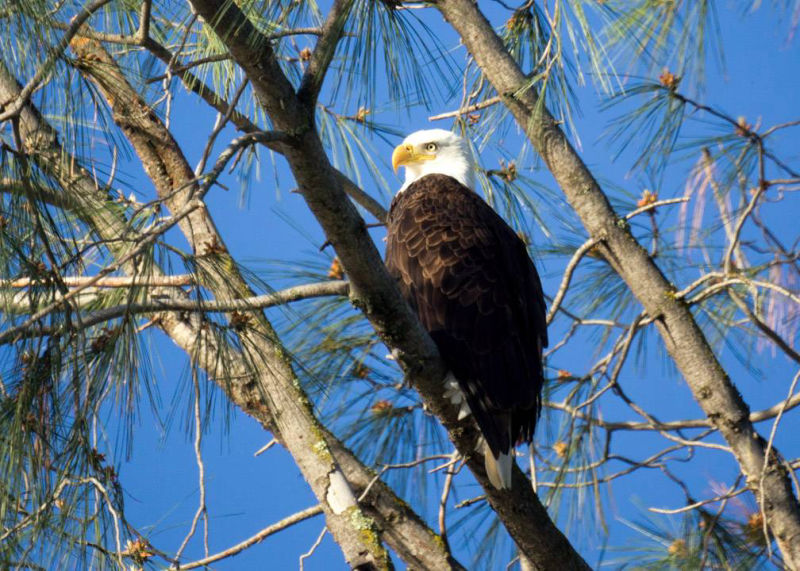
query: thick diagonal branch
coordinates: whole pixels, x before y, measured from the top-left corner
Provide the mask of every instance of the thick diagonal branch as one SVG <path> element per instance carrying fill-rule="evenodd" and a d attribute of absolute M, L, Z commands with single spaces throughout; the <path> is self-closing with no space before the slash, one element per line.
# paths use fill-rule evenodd
<path fill-rule="evenodd" d="M 282 71 L 270 44 L 236 6 L 222 0 L 190 0 L 194 9 L 221 39 L 249 79 L 260 104 L 268 114 L 274 128 L 292 137 L 284 153 L 304 198 L 336 251 L 350 279 L 352 302 L 360 308 L 386 343 L 400 352 L 398 360 L 419 391 L 429 409 L 439 417 L 473 473 L 486 491 L 504 524 L 521 550 L 539 567 L 557 569 L 587 568 L 586 564 L 552 522 L 520 470 L 516 468 L 513 491 L 498 491 L 490 485 L 485 473 L 482 458 L 473 452 L 477 435 L 472 422 L 458 422 L 456 410 L 443 398 L 441 381 L 445 372 L 436 347 L 399 293 L 395 284 L 386 271 L 381 258 L 366 230 L 365 223 L 346 196 L 339 178 L 330 163 L 314 126 L 313 112 L 298 98 L 292 85 Z"/>
<path fill-rule="evenodd" d="M 136 235 L 128 225 L 121 208 L 96 184 L 91 172 L 82 167 L 79 160 L 65 151 L 58 143 L 55 132 L 34 107 L 28 103 L 21 111 L 20 131 L 26 148 L 39 166 L 54 177 L 63 189 L 63 199 L 73 212 L 90 225 L 117 257 L 128 250 L 127 242 L 136 243 Z M 268 400 L 252 380 L 251 368 L 242 354 L 219 339 L 197 315 L 161 311 L 153 320 L 225 392 L 234 404 L 261 423 L 265 429 L 275 432 Z M 462 569 L 437 540 L 437 536 L 413 510 L 382 482 L 376 482 L 360 503 L 363 510 L 381 525 L 384 539 L 408 565 L 426 569 Z M 356 495 L 360 497 L 375 475 L 373 471 L 364 466 L 340 441 L 324 429 L 322 434 Z M 21 87 L 11 73 L 0 63 L 0 99 L 17 97 Z M 190 299 L 178 288 L 155 284 L 147 293 L 162 299 L 186 302 Z M 150 277 L 128 278 L 131 282 L 151 279 L 159 281 L 162 274 L 156 265 L 147 266 Z M 128 264 L 125 269 L 133 275 L 138 273 L 137 264 Z"/>
<path fill-rule="evenodd" d="M 615 213 L 604 193 L 555 120 L 537 96 L 526 77 L 475 3 L 469 0 L 440 0 L 436 6 L 459 34 L 471 55 L 526 133 L 592 237 L 600 242 L 598 247 L 656 323 L 665 345 L 712 425 L 719 430 L 733 451 L 750 488 L 756 496 L 789 567 L 800 570 L 800 505 L 793 493 L 788 474 L 774 449 L 767 457 L 766 441 L 753 427 L 748 407 L 718 361 L 686 303 L 675 296 L 675 289 L 643 247 L 633 237 L 626 222 Z"/>
<path fill-rule="evenodd" d="M 381 541 L 374 521 L 364 513 L 340 468 L 328 450 L 310 403 L 300 388 L 289 357 L 263 313 L 256 313 L 247 327 L 238 332 L 245 350 L 253 362 L 254 380 L 268 402 L 276 430 L 321 504 L 326 517 L 327 525 L 352 568 L 383 569 L 391 568 L 391 560 Z M 136 151 L 159 196 L 171 211 L 176 211 L 199 194 L 194 172 L 170 132 L 131 85 L 109 53 L 96 40 L 80 38 L 72 41 L 81 70 L 94 81 L 109 103 L 115 121 Z M 213 291 L 219 300 L 251 297 L 253 293 L 240 274 L 231 270 L 236 266 L 206 209 L 194 210 L 179 226 L 193 249 L 198 266 L 198 277 L 201 283 Z"/>

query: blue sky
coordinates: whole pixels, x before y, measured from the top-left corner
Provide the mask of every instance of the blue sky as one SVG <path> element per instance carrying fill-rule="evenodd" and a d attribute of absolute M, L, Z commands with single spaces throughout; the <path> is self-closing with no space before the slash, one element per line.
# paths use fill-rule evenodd
<path fill-rule="evenodd" d="M 167 338 L 157 334 L 153 336 L 158 390 L 161 396 L 160 418 L 168 418 L 175 399 L 180 403 L 167 430 L 161 429 L 145 399 L 140 406 L 130 460 L 119 454 L 116 459 L 122 483 L 127 491 L 126 508 L 130 521 L 143 532 L 156 526 L 149 538 L 156 547 L 174 552 L 185 534 L 197 505 L 197 475 L 191 438 L 185 434 L 189 418 L 186 358 Z M 271 523 L 316 503 L 291 459 L 279 446 L 254 459 L 253 454 L 271 438 L 250 419 L 217 403 L 204 444 L 210 525 L 210 552 L 217 552 L 245 539 Z M 720 30 L 726 66 L 708 65 L 705 91 L 697 96 L 730 114 L 767 125 L 797 118 L 800 98 L 800 53 L 797 40 L 788 41 L 789 25 L 766 6 L 752 13 L 730 8 L 727 3 L 719 7 Z M 291 193 L 291 175 L 279 158 L 275 173 L 265 155 L 260 180 L 252 180 L 244 201 L 235 177 L 225 181 L 230 190 L 214 189 L 209 196 L 210 210 L 235 259 L 262 268 L 269 260 L 306 258 L 325 240 L 299 195 Z M 616 111 L 602 113 L 594 89 L 590 85 L 576 88 L 583 114 L 575 119 L 583 157 L 603 183 L 624 188 L 635 197 L 653 182 L 629 175 L 633 155 L 626 153 L 615 159 L 612 146 L 602 136 Z M 685 384 L 655 349 L 652 336 L 641 367 L 626 366 L 620 381 L 641 404 L 664 419 L 702 417 Z M 684 499 L 677 489 L 647 470 L 614 483 L 612 499 L 606 503 L 610 545 L 623 545 L 636 535 L 621 521 L 642 519 L 635 498 L 652 498 L 654 490 L 662 507 L 678 507 Z M 296 568 L 299 555 L 309 549 L 325 524 L 318 516 L 215 566 L 219 569 L 285 569 Z M 748 357 L 759 361 L 768 373 L 766 379 L 747 373 L 730 351 L 722 349 L 722 361 L 753 409 L 769 406 L 786 393 L 793 371 L 782 357 L 772 360 L 763 352 Z M 170 123 L 192 162 L 197 162 L 215 117 L 192 97 L 178 96 Z M 711 481 L 731 482 L 737 468 L 728 455 L 713 451 L 687 466 L 685 477 L 707 493 Z M 379 120 L 404 133 L 430 126 L 427 116 L 456 108 L 458 100 L 434 102 L 430 110 L 418 107 L 408 114 L 387 101 Z M 336 545 L 327 537 L 306 564 L 306 570 L 346 568 Z M 461 63 L 465 56 L 449 28 L 433 10 L 418 14 L 453 52 L 454 60 Z M 595 353 L 589 337 L 577 343 L 552 366 L 577 369 Z M 687 165 L 670 168 L 659 189 L 661 198 L 683 195 Z M 399 187 L 399 179 L 387 168 L 392 147 L 400 138 L 384 141 L 376 137 L 371 141 L 390 187 Z M 552 294 L 557 288 L 564 260 L 542 256 L 539 261 L 547 291 Z M 578 544 L 592 566 L 599 560 L 604 538 L 585 528 Z M 783 231 L 797 226 L 797 202 L 773 218 Z M 775 442 L 786 454 L 800 455 L 793 432 L 784 428 Z M 797 132 L 787 131 L 782 146 L 787 158 L 797 160 Z M 481 157 L 485 169 L 497 167 L 497 156 L 490 143 Z M 185 553 L 189 560 L 203 556 L 199 532 Z M 503 137 L 503 147 L 513 150 L 521 144 L 516 131 Z M 651 441 L 631 441 L 637 454 L 661 442 L 656 436 Z M 552 186 L 551 178 L 539 168 L 528 173 L 540 183 Z M 499 5 L 487 1 L 481 5 L 492 17 L 500 18 Z M 539 230 L 532 235 L 537 247 L 545 247 L 548 238 Z M 285 221 L 303 228 L 313 239 L 309 242 Z M 234 134 L 228 131 L 220 138 L 217 153 Z M 795 412 L 785 422 L 798 429 L 800 423 Z M 380 197 L 365 176 L 365 190 Z M 140 178 L 144 195 L 150 195 L 149 183 Z M 609 406 L 608 415 L 628 413 Z M 771 422 L 760 425 L 763 434 L 769 430 Z M 606 559 L 614 560 L 618 555 L 606 553 Z M 449 128 L 446 120 L 435 126 Z M 374 232 L 380 245 L 381 231 Z"/>

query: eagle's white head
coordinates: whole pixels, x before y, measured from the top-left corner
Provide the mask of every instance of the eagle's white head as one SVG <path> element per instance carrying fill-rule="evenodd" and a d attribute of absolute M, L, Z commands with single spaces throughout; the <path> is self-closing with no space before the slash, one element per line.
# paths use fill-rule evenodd
<path fill-rule="evenodd" d="M 462 138 L 451 132 L 442 129 L 419 130 L 407 136 L 403 142 L 395 148 L 392 157 L 392 166 L 395 171 L 401 166 L 405 166 L 405 181 L 399 192 L 406 189 L 411 183 L 428 174 L 441 174 L 451 176 L 472 190 L 475 191 L 475 164 L 467 142 Z"/>

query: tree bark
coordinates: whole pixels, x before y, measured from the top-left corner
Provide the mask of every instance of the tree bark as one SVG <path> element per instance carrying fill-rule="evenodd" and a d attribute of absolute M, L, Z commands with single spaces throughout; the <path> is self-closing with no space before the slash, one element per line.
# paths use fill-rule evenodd
<path fill-rule="evenodd" d="M 485 491 L 488 499 L 521 551 L 540 569 L 584 569 L 589 567 L 552 522 L 521 471 L 515 467 L 513 490 L 496 490 L 489 482 L 483 467 L 483 460 L 475 453 L 476 431 L 472 419 L 461 422 L 457 419 L 458 411 L 443 398 L 442 380 L 445 370 L 435 346 L 399 292 L 366 230 L 365 223 L 343 191 L 341 179 L 330 164 L 314 125 L 314 111 L 298 98 L 293 87 L 281 70 L 270 44 L 235 5 L 221 0 L 190 0 L 193 8 L 224 42 L 233 58 L 250 80 L 256 96 L 277 130 L 290 136 L 284 154 L 298 184 L 300 192 L 336 251 L 351 282 L 351 300 L 365 315 L 388 346 L 397 350 L 399 362 L 418 390 L 427 406 L 441 421 L 472 472 Z"/>
<path fill-rule="evenodd" d="M 666 347 L 713 427 L 717 428 L 731 447 L 750 488 L 756 497 L 788 567 L 800 570 L 800 506 L 793 492 L 788 473 L 773 446 L 767 459 L 767 443 L 751 424 L 749 408 L 721 366 L 687 305 L 673 295 L 677 289 L 665 277 L 653 259 L 631 234 L 627 223 L 614 212 L 606 196 L 557 123 L 537 96 L 526 77 L 475 3 L 469 0 L 439 0 L 435 5 L 458 33 L 467 49 L 537 150 L 591 236 L 599 241 L 602 253 L 651 316 L 656 318 L 656 325 Z"/>
<path fill-rule="evenodd" d="M 323 508 L 328 529 L 342 550 L 349 565 L 355 569 L 390 569 L 392 564 L 373 519 L 365 514 L 321 435 L 322 427 L 314 416 L 311 404 L 300 388 L 291 365 L 291 359 L 277 340 L 277 335 L 262 312 L 258 312 L 238 334 L 252 362 L 252 375 L 267 400 L 277 434 L 294 459 Z M 94 81 L 109 103 L 115 121 L 135 149 L 159 196 L 174 214 L 191 201 L 199 188 L 194 173 L 170 132 L 129 83 L 113 59 L 95 39 L 77 39 L 72 42 L 81 70 Z M 234 299 L 252 296 L 253 292 L 237 272 L 230 271 L 235 265 L 205 208 L 197 208 L 178 223 L 194 250 L 200 283 L 212 290 L 218 299 Z"/>
<path fill-rule="evenodd" d="M 97 232 L 117 257 L 125 254 L 126 234 L 131 244 L 136 242 L 136 235 L 132 235 L 121 210 L 95 183 L 91 173 L 84 169 L 77 158 L 71 156 L 58 145 L 55 132 L 32 105 L 27 104 L 21 112 L 20 132 L 25 145 L 38 165 L 53 176 L 64 189 L 63 206 L 71 209 Z M 188 313 L 160 312 L 153 319 L 227 395 L 244 412 L 261 423 L 264 428 L 275 433 L 274 424 L 266 399 L 251 380 L 252 376 L 242 354 L 221 341 L 206 328 L 200 316 Z M 464 569 L 444 548 L 436 533 L 382 482 L 377 481 L 360 503 L 365 512 L 379 522 L 386 541 L 407 564 L 427 569 Z M 323 429 L 323 435 L 355 492 L 360 496 L 375 476 L 374 472 L 365 466 L 333 435 Z M 11 101 L 19 92 L 18 82 L 0 62 L 0 98 Z M 175 288 L 158 288 L 149 291 L 152 297 L 189 301 L 187 296 Z M 154 277 L 162 274 L 154 264 L 148 268 Z M 236 279 L 242 279 L 234 268 Z M 132 263 L 127 270 L 135 271 Z"/>

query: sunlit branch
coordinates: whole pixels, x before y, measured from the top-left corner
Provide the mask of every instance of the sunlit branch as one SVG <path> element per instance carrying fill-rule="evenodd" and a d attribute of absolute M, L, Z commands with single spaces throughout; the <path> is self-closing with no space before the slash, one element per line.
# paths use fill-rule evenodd
<path fill-rule="evenodd" d="M 142 287 L 181 287 L 195 284 L 195 276 L 191 274 L 182 274 L 180 275 L 168 275 L 141 277 L 119 276 L 110 276 L 95 280 L 95 276 L 63 276 L 58 280 L 69 287 L 83 287 L 89 285 L 96 288 L 119 288 Z M 0 280 L 0 289 L 9 288 L 22 288 L 46 286 L 49 282 L 45 279 L 27 278 L 19 278 L 11 280 Z"/>
<path fill-rule="evenodd" d="M 302 554 L 299 558 L 299 570 L 304 571 L 304 566 L 305 560 L 312 556 L 321 543 L 328 530 L 325 526 L 323 528 L 315 541 L 311 546 L 308 551 Z"/>
<path fill-rule="evenodd" d="M 716 503 L 739 495 L 749 490 L 746 486 L 736 489 L 732 488 L 724 494 L 711 498 L 696 502 L 692 504 L 679 508 L 669 509 L 649 507 L 648 510 L 657 513 L 670 515 L 687 512 L 709 504 Z"/>
<path fill-rule="evenodd" d="M 213 301 L 201 301 L 176 299 L 154 300 L 142 303 L 131 302 L 90 313 L 82 317 L 80 328 L 90 327 L 109 320 L 129 315 L 167 311 L 180 311 L 204 313 L 213 312 L 224 312 L 261 310 L 266 308 L 306 299 L 327 296 L 342 296 L 347 295 L 349 288 L 349 282 L 338 280 L 291 287 L 281 291 L 249 298 Z M 0 342 L 6 337 L 0 335 Z M 51 334 L 57 332 L 50 329 Z"/>
<path fill-rule="evenodd" d="M 435 115 L 428 117 L 428 121 L 435 121 L 459 116 L 477 111 L 499 103 L 502 99 L 498 96 L 495 96 L 475 104 L 469 105 L 456 110 Z"/>
<path fill-rule="evenodd" d="M 454 476 L 459 471 L 450 467 L 447 469 L 439 504 L 438 515 L 439 535 L 443 543 L 446 550 L 450 552 L 450 546 L 448 541 L 448 537 L 446 521 L 447 502 L 450 495 Z M 451 463 L 457 461 L 460 457 L 458 451 L 454 451 L 451 458 Z"/>
<path fill-rule="evenodd" d="M 625 215 L 625 219 L 628 220 L 642 213 L 650 211 L 662 206 L 687 202 L 690 197 L 679 197 L 681 198 L 667 199 L 658 201 L 647 204 L 636 209 Z"/>
<path fill-rule="evenodd" d="M 200 567 L 204 567 L 210 564 L 236 555 L 248 548 L 259 543 L 267 537 L 292 526 L 322 513 L 322 509 L 320 505 L 316 505 L 296 513 L 270 525 L 251 537 L 230 548 L 205 558 L 184 564 L 180 564 L 180 569 L 186 570 Z"/>
<path fill-rule="evenodd" d="M 192 200 L 179 211 L 157 224 L 152 228 L 142 234 L 136 247 L 113 263 L 100 270 L 96 276 L 87 280 L 85 284 L 75 288 L 65 294 L 57 301 L 52 303 L 33 314 L 26 321 L 19 325 L 0 332 L 0 343 L 13 338 L 27 330 L 43 317 L 65 306 L 66 302 L 70 301 L 83 291 L 107 275 L 119 270 L 129 262 L 138 256 L 162 234 L 177 224 L 195 210 L 204 206 L 200 200 Z"/>
<path fill-rule="evenodd" d="M 198 484 L 199 494 L 198 507 L 195 513 L 189 530 L 176 552 L 174 559 L 179 560 L 184 550 L 195 533 L 200 518 L 202 515 L 204 526 L 204 554 L 208 558 L 208 535 L 209 531 L 208 518 L 208 510 L 206 499 L 205 465 L 202 454 L 202 442 L 203 426 L 200 403 L 200 388 L 197 369 L 193 368 L 191 373 L 194 391 L 193 399 L 194 425 L 195 432 L 194 445 L 195 458 L 198 470 Z"/>

